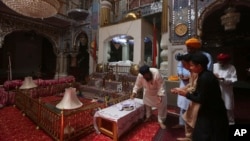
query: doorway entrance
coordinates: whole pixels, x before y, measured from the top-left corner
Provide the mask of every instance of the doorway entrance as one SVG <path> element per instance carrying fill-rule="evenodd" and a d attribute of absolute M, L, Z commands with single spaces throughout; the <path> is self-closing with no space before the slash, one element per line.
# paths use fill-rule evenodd
<path fill-rule="evenodd" d="M 233 4 L 237 12 L 240 13 L 240 21 L 236 24 L 236 28 L 231 30 L 226 30 L 221 21 L 221 17 L 225 14 L 225 11 L 228 7 L 228 5 L 221 5 L 221 7 L 214 10 L 210 10 L 204 11 L 201 17 L 205 17 L 202 23 L 202 33 L 201 38 L 203 42 L 202 49 L 208 52 L 212 55 L 214 62 L 216 62 L 216 58 L 217 54 L 224 52 L 230 54 L 232 58 L 230 63 L 235 66 L 237 73 L 238 81 L 249 81 L 248 76 L 246 69 L 250 67 L 250 46 L 249 48 L 250 40 L 250 29 L 248 19 L 249 21 L 250 15 L 248 14 L 250 11 L 250 7 L 249 3 L 239 3 L 237 2 Z"/>
<path fill-rule="evenodd" d="M 56 56 L 53 50 L 53 46 L 48 39 L 32 30 L 33 31 L 15 31 L 9 34 L 5 37 L 3 46 L 0 49 L 0 74 L 1 82 L 3 82 L 10 79 L 9 75 L 11 75 L 12 79 L 22 79 L 27 76 L 32 76 L 33 78 L 37 78 L 50 79 L 54 78 L 56 66 Z M 11 74 L 9 73 L 11 69 Z"/>

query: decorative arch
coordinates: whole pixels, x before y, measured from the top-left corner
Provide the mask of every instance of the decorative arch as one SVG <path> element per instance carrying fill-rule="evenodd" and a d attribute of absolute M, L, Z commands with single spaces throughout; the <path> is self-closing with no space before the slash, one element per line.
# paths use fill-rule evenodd
<path fill-rule="evenodd" d="M 224 5 L 225 5 L 225 1 L 228 1 L 226 0 L 216 0 L 216 1 L 212 3 L 205 8 L 203 10 L 201 13 L 201 14 L 198 18 L 198 27 L 197 27 L 200 32 L 201 35 L 202 33 L 202 29 L 203 23 L 207 16 L 211 14 L 215 11 L 219 9 Z"/>
<path fill-rule="evenodd" d="M 75 33 L 72 39 L 72 48 L 70 49 L 71 63 L 69 70 L 69 74 L 75 76 L 76 80 L 79 81 L 84 81 L 84 84 L 86 79 L 89 74 L 89 52 L 89 40 L 88 35 L 85 31 L 81 30 Z"/>
<path fill-rule="evenodd" d="M 42 34 L 32 30 L 24 30 L 18 29 L 20 30 L 16 30 L 12 31 L 5 35 L 4 40 L 3 48 L 1 50 L 2 55 L 3 55 L 2 59 L 0 59 L 2 64 L 3 64 L 0 68 L 2 74 L 4 69 L 8 68 L 9 69 L 11 68 L 5 67 L 11 65 L 13 70 L 13 76 L 15 79 L 24 77 L 28 75 L 30 76 L 48 78 L 53 78 L 55 72 L 56 66 L 56 58 L 57 54 L 55 54 L 55 50 L 53 47 L 53 43 L 47 37 Z"/>
<path fill-rule="evenodd" d="M 107 57 L 107 61 L 109 62 L 124 61 L 128 60 L 132 61 L 133 59 L 133 50 L 134 46 L 132 42 L 128 40 L 134 40 L 134 37 L 130 35 L 124 34 L 116 34 L 114 35 L 113 35 L 104 40 L 105 47 L 106 49 Z"/>
<path fill-rule="evenodd" d="M 86 39 L 86 43 L 88 44 L 89 43 L 89 39 L 88 34 L 84 31 L 79 31 L 75 33 L 73 40 L 73 47 L 77 46 L 77 42 L 78 43 L 80 38 L 83 37 L 87 38 Z"/>
<path fill-rule="evenodd" d="M 120 23 L 115 25 L 102 27 L 99 30 L 99 37 L 98 46 L 99 44 L 98 53 L 98 63 L 103 63 L 107 62 L 107 51 L 108 53 L 107 46 L 107 41 L 114 37 L 114 36 L 121 35 L 128 35 L 134 38 L 134 45 L 133 60 L 130 61 L 135 62 L 133 63 L 137 64 L 141 63 L 144 59 L 144 54 L 140 52 L 144 52 L 144 43 L 143 41 L 146 36 L 146 35 L 154 33 L 152 31 L 152 25 L 151 25 L 144 20 L 142 19 L 138 19 L 136 20 Z"/>
<path fill-rule="evenodd" d="M 216 1 L 205 7 L 201 14 L 199 18 L 199 24 L 200 36 L 203 42 L 203 49 L 211 54 L 214 61 L 216 61 L 216 56 L 222 52 L 230 54 L 232 58 L 230 63 L 234 65 L 237 71 L 238 80 L 244 80 L 247 76 L 245 69 L 250 66 L 246 59 L 249 54 L 250 49 L 248 47 L 250 41 L 249 34 L 250 29 L 248 23 L 250 17 L 249 15 L 250 3 L 246 1 L 232 1 L 229 6 L 229 0 L 223 0 L 221 1 Z M 225 10 L 230 6 L 236 7 L 236 11 L 240 13 L 240 22 L 237 23 L 236 29 L 232 30 L 226 30 L 221 24 L 220 17 L 225 14 Z"/>
<path fill-rule="evenodd" d="M 246 1 L 239 1 L 223 0 L 217 0 L 207 6 L 202 7 L 205 8 L 201 11 L 201 15 L 198 18 L 198 29 L 201 33 L 202 35 L 202 28 L 204 27 L 202 27 L 205 20 L 208 16 L 212 14 L 216 11 L 220 9 L 222 9 L 229 6 L 229 1 L 233 4 L 231 5 L 237 6 L 241 6 L 250 7 L 250 3 Z"/>
<path fill-rule="evenodd" d="M 60 41 L 60 36 L 63 31 L 60 29 L 55 28 L 47 25 L 43 25 L 42 23 L 38 23 L 30 20 L 20 18 L 20 17 L 13 16 L 2 13 L 0 15 L 0 32 L 0 42 L 4 43 L 4 40 L 5 36 L 13 32 L 18 31 L 32 31 L 32 30 L 41 35 L 45 37 L 52 43 L 55 55 L 58 52 L 55 52 L 61 49 L 59 49 Z M 1 44 L 0 46 L 1 48 Z"/>

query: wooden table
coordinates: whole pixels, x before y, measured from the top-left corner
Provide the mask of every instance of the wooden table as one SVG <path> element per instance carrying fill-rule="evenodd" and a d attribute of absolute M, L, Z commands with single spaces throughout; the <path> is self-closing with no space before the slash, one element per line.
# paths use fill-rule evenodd
<path fill-rule="evenodd" d="M 129 99 L 116 104 L 109 107 L 96 112 L 94 118 L 94 126 L 97 132 L 98 133 L 102 133 L 110 137 L 115 141 L 117 141 L 121 135 L 127 131 L 141 119 L 144 117 L 144 113 L 145 113 L 142 99 L 135 98 L 134 100 Z M 129 104 L 134 106 L 135 108 L 132 110 L 121 110 L 123 104 Z"/>

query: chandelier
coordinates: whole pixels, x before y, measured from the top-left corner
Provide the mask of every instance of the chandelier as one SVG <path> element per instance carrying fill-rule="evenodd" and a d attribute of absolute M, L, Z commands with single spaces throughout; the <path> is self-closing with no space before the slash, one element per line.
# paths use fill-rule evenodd
<path fill-rule="evenodd" d="M 233 30 L 235 29 L 237 24 L 240 20 L 240 13 L 236 12 L 236 9 L 232 7 L 230 7 L 225 10 L 225 14 L 222 16 L 221 16 L 220 20 L 221 18 L 221 24 L 224 25 L 224 30 L 228 31 L 229 30 Z"/>
<path fill-rule="evenodd" d="M 68 11 L 68 16 L 73 19 L 79 21 L 83 21 L 88 17 L 89 13 L 87 10 L 81 9 L 70 9 L 72 10 Z"/>
<path fill-rule="evenodd" d="M 3 3 L 16 12 L 20 14 L 28 17 L 37 18 L 41 18 L 41 19 L 50 17 L 56 15 L 60 7 L 60 3 L 59 0 L 2 0 Z"/>

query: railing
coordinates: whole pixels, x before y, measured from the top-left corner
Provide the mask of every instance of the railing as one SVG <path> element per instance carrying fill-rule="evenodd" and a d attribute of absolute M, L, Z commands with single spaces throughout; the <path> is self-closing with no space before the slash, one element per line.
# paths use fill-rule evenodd
<path fill-rule="evenodd" d="M 37 94 L 34 99 L 32 94 L 30 94 L 34 91 L 22 91 L 18 90 L 16 93 L 15 105 L 26 115 L 37 124 L 37 129 L 40 128 L 42 129 L 55 140 L 66 141 L 72 140 L 84 135 L 94 131 L 93 124 L 93 118 L 94 114 L 98 109 L 106 107 L 108 105 L 112 105 L 120 102 L 124 100 L 129 98 L 129 94 L 124 95 L 112 100 L 108 101 L 108 103 L 95 103 L 87 104 L 77 109 L 69 110 L 65 110 L 57 109 L 54 102 L 44 102 Z M 38 90 L 33 90 L 36 91 Z"/>
<path fill-rule="evenodd" d="M 123 73 L 130 73 L 130 66 L 122 66 L 117 64 L 115 65 L 109 65 L 110 69 L 112 69 L 114 73 L 120 73 L 118 74 Z"/>
<path fill-rule="evenodd" d="M 36 125 L 37 123 L 37 128 L 41 128 L 54 139 L 57 140 L 65 141 L 75 139 L 80 136 L 84 134 L 87 134 L 93 131 L 94 131 L 93 124 L 93 116 L 96 109 L 100 108 L 105 107 L 105 103 L 100 103 L 98 104 L 94 103 L 87 105 L 75 110 L 65 110 L 57 109 L 53 103 L 54 102 L 50 103 L 42 101 L 38 98 L 32 98 L 30 94 L 28 93 L 23 93 L 22 91 L 18 91 L 16 95 L 16 101 L 15 103 L 17 107 L 21 110 L 22 110 L 23 114 L 28 116 Z"/>

